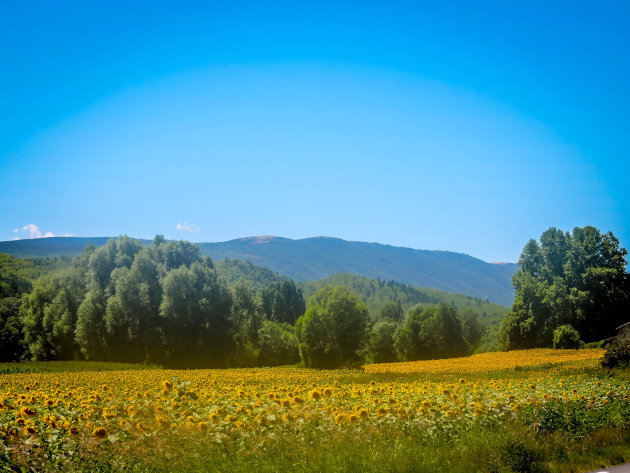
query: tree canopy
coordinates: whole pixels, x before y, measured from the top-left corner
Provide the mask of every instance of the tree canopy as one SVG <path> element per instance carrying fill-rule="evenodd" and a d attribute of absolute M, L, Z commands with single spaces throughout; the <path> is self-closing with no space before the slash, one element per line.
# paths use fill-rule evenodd
<path fill-rule="evenodd" d="M 527 242 L 519 259 L 519 269 L 512 278 L 517 293 L 512 309 L 507 318 L 505 328 L 506 346 L 511 349 L 535 347 L 551 347 L 554 341 L 554 331 L 563 326 L 562 333 L 571 333 L 570 327 L 575 329 L 583 342 L 593 342 L 613 336 L 615 327 L 626 321 L 629 311 L 630 294 L 629 277 L 626 271 L 626 249 L 621 247 L 617 238 L 611 232 L 603 234 L 595 227 L 587 226 L 582 228 L 576 227 L 571 233 L 551 228 L 542 233 L 539 243 L 533 239 Z"/>
<path fill-rule="evenodd" d="M 304 315 L 298 319 L 296 329 L 301 357 L 306 366 L 321 368 L 330 368 L 344 366 L 354 366 L 360 364 L 363 359 L 362 351 L 367 337 L 368 321 L 368 309 L 356 296 L 343 286 L 334 287 L 326 286 L 313 295 L 309 303 L 310 307 Z"/>

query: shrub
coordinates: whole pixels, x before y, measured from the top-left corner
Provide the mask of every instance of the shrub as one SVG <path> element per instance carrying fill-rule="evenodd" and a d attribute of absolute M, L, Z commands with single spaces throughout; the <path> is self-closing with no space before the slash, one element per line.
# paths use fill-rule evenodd
<path fill-rule="evenodd" d="M 605 353 L 602 361 L 602 365 L 604 368 L 627 367 L 630 363 L 630 344 L 627 343 L 623 344 L 616 343 L 611 345 Z"/>
<path fill-rule="evenodd" d="M 560 349 L 576 349 L 581 348 L 584 344 L 581 339 L 578 331 L 572 325 L 561 325 L 553 333 L 553 348 Z"/>
<path fill-rule="evenodd" d="M 506 447 L 503 453 L 503 458 L 508 467 L 513 471 L 517 473 L 536 473 L 544 471 L 536 460 L 534 451 L 521 442 L 510 442 Z"/>

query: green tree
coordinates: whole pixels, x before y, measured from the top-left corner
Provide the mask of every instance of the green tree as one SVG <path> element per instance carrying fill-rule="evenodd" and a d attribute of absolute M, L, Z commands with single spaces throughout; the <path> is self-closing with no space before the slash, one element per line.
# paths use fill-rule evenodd
<path fill-rule="evenodd" d="M 36 282 L 31 293 L 23 295 L 22 303 L 20 309 L 20 317 L 23 325 L 24 341 L 28 347 L 33 360 L 38 361 L 55 359 L 56 356 L 51 339 L 51 328 L 44 324 L 46 306 L 51 303 L 55 296 L 56 292 L 50 278 L 45 278 Z"/>
<path fill-rule="evenodd" d="M 395 333 L 398 328 L 398 324 L 391 319 L 378 322 L 374 325 L 370 331 L 368 341 L 368 358 L 375 363 L 383 363 L 397 361 L 397 355 L 395 347 L 394 337 Z"/>
<path fill-rule="evenodd" d="M 87 360 L 106 360 L 108 355 L 105 334 L 106 330 L 105 325 L 105 297 L 103 292 L 97 285 L 89 289 L 78 310 L 75 337 L 77 343 L 82 353 Z"/>
<path fill-rule="evenodd" d="M 162 289 L 159 283 L 157 264 L 152 258 L 150 248 L 145 248 L 136 254 L 129 270 L 125 266 L 115 269 L 111 276 L 114 288 L 114 294 L 108 299 L 105 318 L 108 343 L 111 359 L 120 361 L 141 362 L 145 361 L 158 362 L 163 359 L 163 328 L 159 310 L 162 297 Z"/>
<path fill-rule="evenodd" d="M 411 311 L 406 320 L 395 333 L 395 346 L 400 358 L 406 361 L 425 359 L 435 359 L 465 355 L 468 350 L 468 346 L 462 335 L 462 328 L 455 309 L 449 305 L 442 303 L 436 306 L 418 307 Z"/>
<path fill-rule="evenodd" d="M 299 343 L 300 355 L 305 365 L 310 367 L 325 368 L 333 368 L 343 366 L 358 366 L 363 359 L 362 351 L 367 339 L 368 317 L 368 311 L 365 305 L 352 293 L 346 288 L 341 286 L 335 287 L 326 286 L 314 294 L 309 302 L 310 307 L 306 313 L 298 319 L 296 326 L 296 333 Z"/>
<path fill-rule="evenodd" d="M 0 299 L 0 361 L 7 362 L 19 361 L 25 353 L 25 347 L 22 340 L 22 324 L 19 316 L 19 312 L 21 303 L 21 298 L 17 297 L 5 297 Z"/>
<path fill-rule="evenodd" d="M 576 349 L 581 348 L 584 344 L 580 338 L 578 331 L 570 325 L 562 325 L 555 330 L 553 334 L 553 348 L 560 349 Z"/>
<path fill-rule="evenodd" d="M 224 282 L 218 278 L 216 271 L 203 263 L 196 262 L 187 267 L 183 265 L 170 271 L 165 277 L 163 283 L 163 296 L 160 311 L 165 323 L 165 340 L 168 351 L 168 363 L 172 366 L 192 367 L 197 366 L 211 366 L 226 367 L 233 344 L 233 328 L 231 320 L 232 296 Z"/>
<path fill-rule="evenodd" d="M 263 290 L 261 294 L 262 304 L 262 308 L 266 318 L 273 321 L 294 324 L 298 317 L 305 313 L 305 305 L 301 288 L 296 285 L 291 279 L 286 281 L 273 283 Z"/>
<path fill-rule="evenodd" d="M 514 303 L 506 321 L 506 346 L 510 349 L 552 346 L 554 332 L 559 326 L 570 325 L 576 329 L 583 341 L 590 342 L 600 340 L 612 335 L 615 327 L 621 324 L 627 316 L 630 299 L 630 282 L 626 269 L 626 251 L 612 233 L 603 234 L 594 227 L 574 228 L 572 235 L 551 227 L 541 235 L 539 243 L 532 239 L 526 244 L 519 260 L 519 269 L 513 277 L 516 294 Z"/>
<path fill-rule="evenodd" d="M 232 288 L 232 307 L 230 319 L 233 328 L 234 350 L 234 363 L 238 366 L 250 366 L 255 364 L 258 357 L 258 353 L 255 345 L 258 340 L 258 331 L 264 319 L 262 314 L 260 302 L 250 285 L 244 281 L 239 281 Z"/>
<path fill-rule="evenodd" d="M 295 335 L 293 326 L 287 323 L 272 322 L 267 320 L 263 322 L 259 332 L 259 338 L 260 352 L 258 360 L 258 364 L 262 366 L 274 366 L 288 364 L 295 364 L 300 360 L 299 356 L 298 341 Z"/>
<path fill-rule="evenodd" d="M 470 352 L 473 352 L 479 345 L 486 332 L 486 327 L 480 322 L 478 314 L 469 309 L 464 309 L 466 310 L 459 311 L 457 315 L 460 320 L 461 324 L 462 335 L 466 342 L 470 348 Z"/>
<path fill-rule="evenodd" d="M 390 320 L 398 323 L 402 321 L 403 315 L 403 309 L 400 301 L 399 301 L 386 304 L 382 306 L 380 312 L 380 316 L 381 320 Z"/>

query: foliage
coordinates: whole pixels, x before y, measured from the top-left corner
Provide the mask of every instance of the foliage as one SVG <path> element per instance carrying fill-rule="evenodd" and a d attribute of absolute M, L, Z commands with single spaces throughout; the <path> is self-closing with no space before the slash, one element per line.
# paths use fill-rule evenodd
<path fill-rule="evenodd" d="M 431 306 L 424 308 L 420 306 L 410 312 L 405 321 L 399 328 L 395 335 L 395 347 L 400 359 L 407 361 L 453 357 L 466 354 L 469 349 L 463 337 L 461 323 L 457 316 L 456 309 L 443 303 L 436 306 Z"/>
<path fill-rule="evenodd" d="M 21 259 L 5 254 L 0 253 L 0 299 L 4 297 L 15 297 L 31 290 L 33 281 L 42 276 L 58 270 L 62 269 L 70 264 L 70 258 L 66 257 L 51 257 L 45 258 L 41 257 L 35 258 Z"/>
<path fill-rule="evenodd" d="M 8 374 L 29 373 L 48 373 L 71 372 L 91 372 L 114 371 L 139 370 L 156 370 L 161 369 L 158 365 L 140 364 L 133 364 L 112 362 L 74 361 L 58 361 L 38 362 L 26 361 L 18 363 L 12 362 L 0 363 L 0 374 L 4 375 Z"/>
<path fill-rule="evenodd" d="M 396 312 L 397 308 L 390 304 L 400 304 L 404 313 L 419 304 L 428 305 L 435 305 L 441 302 L 452 305 L 458 310 L 464 310 L 469 309 L 477 314 L 484 325 L 497 326 L 509 311 L 506 307 L 484 301 L 474 297 L 446 292 L 434 289 L 416 287 L 393 281 L 385 281 L 349 274 L 337 274 L 325 279 L 303 283 L 304 296 L 307 298 L 317 290 L 327 285 L 334 286 L 345 286 L 356 295 L 367 305 L 372 319 L 381 318 L 383 309 Z"/>
<path fill-rule="evenodd" d="M 264 319 L 260 302 L 251 286 L 246 282 L 241 280 L 231 287 L 232 297 L 232 305 L 230 319 L 233 328 L 234 350 L 233 365 L 238 366 L 255 366 L 258 355 L 258 349 L 254 344 L 259 340 L 259 331 Z"/>
<path fill-rule="evenodd" d="M 165 242 L 162 236 L 156 236 L 152 245 L 142 245 L 141 241 L 122 236 L 97 249 L 89 244 L 82 254 L 74 258 L 71 267 L 35 281 L 32 293 L 24 295 L 21 310 L 26 344 L 35 360 L 112 360 L 130 362 L 154 362 L 191 366 L 226 366 L 231 351 L 235 330 L 232 317 L 232 295 L 217 273 L 210 259 L 201 257 L 198 247 L 187 242 Z"/>
<path fill-rule="evenodd" d="M 252 286 L 253 291 L 259 291 L 274 283 L 282 283 L 288 279 L 266 268 L 254 265 L 249 261 L 242 261 L 237 259 L 225 258 L 214 265 L 230 287 L 240 281 L 245 281 Z"/>
<path fill-rule="evenodd" d="M 21 299 L 16 297 L 0 298 L 0 361 L 8 361 L 19 360 L 24 354 L 24 347 L 22 341 L 22 324 L 19 318 L 19 310 L 21 303 Z"/>
<path fill-rule="evenodd" d="M 575 328 L 567 324 L 559 327 L 554 331 L 553 336 L 553 348 L 562 349 L 576 349 L 581 348 L 584 344 L 580 338 L 580 335 Z"/>
<path fill-rule="evenodd" d="M 395 333 L 398 328 L 398 324 L 392 320 L 386 320 L 375 323 L 371 330 L 368 338 L 367 357 L 373 363 L 385 363 L 397 361 L 397 355 L 395 347 Z"/>
<path fill-rule="evenodd" d="M 258 362 L 260 366 L 273 366 L 294 364 L 300 361 L 299 355 L 298 341 L 295 335 L 293 326 L 289 324 L 270 321 L 264 321 L 258 334 L 259 337 L 260 351 Z"/>
<path fill-rule="evenodd" d="M 470 348 L 474 349 L 479 346 L 483 337 L 488 332 L 487 328 L 483 325 L 479 319 L 479 315 L 470 309 L 466 309 L 458 312 L 457 315 L 461 323 L 462 336 Z"/>
<path fill-rule="evenodd" d="M 612 343 L 606 351 L 602 360 L 602 366 L 605 368 L 627 367 L 630 363 L 630 344 L 626 343 Z"/>
<path fill-rule="evenodd" d="M 582 228 L 576 227 L 571 235 L 551 227 L 541 235 L 539 243 L 532 239 L 525 245 L 519 261 L 520 268 L 514 276 L 513 281 L 516 291 L 516 298 L 507 320 L 506 333 L 506 344 L 509 349 L 519 348 L 552 346 L 554 332 L 559 326 L 572 325 L 586 343 L 608 338 L 616 327 L 625 321 L 630 305 L 630 279 L 626 271 L 626 249 L 620 247 L 618 239 L 611 233 L 602 234 L 596 227 L 587 226 Z"/>
<path fill-rule="evenodd" d="M 362 350 L 366 342 L 368 321 L 368 311 L 364 304 L 345 287 L 334 287 L 326 286 L 314 294 L 309 301 L 309 309 L 303 316 L 299 318 L 296 327 L 296 332 L 299 343 L 300 355 L 303 362 L 307 367 L 330 368 L 345 366 L 356 366 L 361 364 L 363 357 Z"/>
<path fill-rule="evenodd" d="M 169 272 L 163 280 L 163 296 L 160 308 L 160 314 L 164 320 L 164 341 L 168 349 L 168 364 L 185 367 L 206 366 L 226 366 L 231 346 L 231 336 L 233 328 L 231 316 L 232 295 L 228 289 L 218 278 L 216 271 L 201 262 L 194 262 L 189 267 L 182 265 Z"/>
<path fill-rule="evenodd" d="M 402 321 L 404 313 L 402 305 L 400 301 L 388 303 L 382 306 L 380 310 L 380 320 L 388 320 L 399 323 Z"/>
<path fill-rule="evenodd" d="M 286 280 L 280 283 L 271 283 L 268 287 L 263 289 L 261 293 L 262 309 L 267 319 L 279 322 L 284 322 L 294 324 L 298 317 L 304 314 L 305 310 L 305 304 L 301 288 L 297 286 L 295 282 L 290 280 Z"/>

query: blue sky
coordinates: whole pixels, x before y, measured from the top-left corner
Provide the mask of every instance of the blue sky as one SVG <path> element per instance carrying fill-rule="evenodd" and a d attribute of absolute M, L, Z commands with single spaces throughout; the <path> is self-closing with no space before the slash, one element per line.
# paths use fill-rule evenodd
<path fill-rule="evenodd" d="M 615 233 L 626 247 L 630 244 L 629 135 L 630 34 L 627 27 L 630 11 L 627 2 L 222 2 L 5 2 L 0 3 L 0 200 L 0 240 L 45 235 L 109 236 L 123 233 L 149 239 L 155 234 L 198 241 L 219 241 L 264 233 L 294 238 L 322 235 L 422 248 L 464 252 L 488 261 L 516 261 L 525 242 L 552 225 L 566 230 L 589 224 Z"/>

